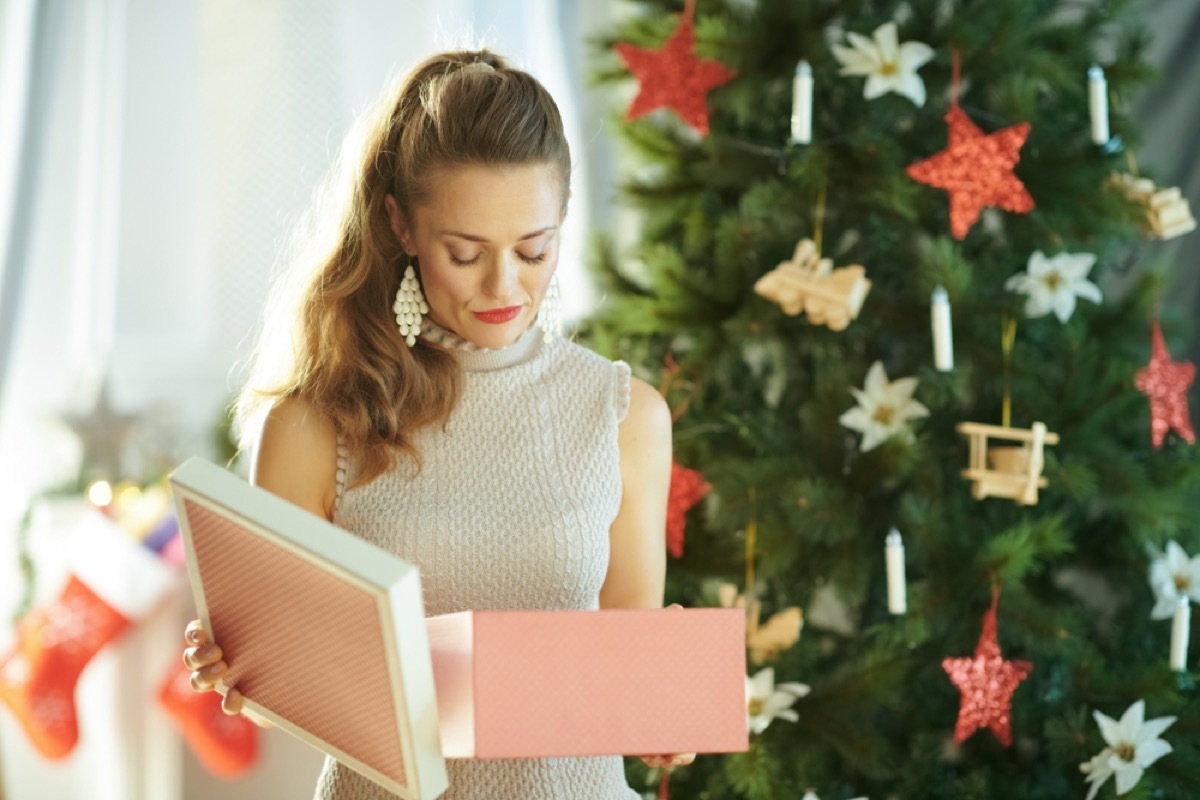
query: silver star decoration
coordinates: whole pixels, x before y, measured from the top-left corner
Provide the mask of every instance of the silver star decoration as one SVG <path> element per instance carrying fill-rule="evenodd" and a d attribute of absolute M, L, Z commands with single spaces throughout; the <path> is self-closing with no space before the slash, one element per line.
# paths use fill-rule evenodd
<path fill-rule="evenodd" d="M 78 436 L 83 449 L 80 472 L 86 483 L 100 479 L 116 482 L 128 476 L 123 473 L 122 452 L 138 415 L 118 413 L 112 405 L 107 376 L 102 381 L 90 411 L 86 413 L 61 413 L 60 417 Z"/>

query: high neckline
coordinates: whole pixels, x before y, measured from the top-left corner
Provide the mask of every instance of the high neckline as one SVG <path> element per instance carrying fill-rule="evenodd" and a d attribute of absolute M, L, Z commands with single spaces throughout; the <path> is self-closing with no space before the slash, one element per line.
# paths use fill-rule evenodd
<path fill-rule="evenodd" d="M 543 337 L 541 329 L 535 325 L 526 330 L 516 342 L 501 348 L 491 349 L 478 346 L 455 333 L 438 325 L 426 317 L 422 322 L 420 337 L 436 343 L 453 353 L 466 372 L 480 372 L 501 369 L 531 360 L 540 350 L 543 344 Z"/>

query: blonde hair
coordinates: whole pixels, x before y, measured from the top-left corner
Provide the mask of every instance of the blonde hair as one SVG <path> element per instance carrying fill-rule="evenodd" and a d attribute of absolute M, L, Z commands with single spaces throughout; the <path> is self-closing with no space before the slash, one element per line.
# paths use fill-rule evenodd
<path fill-rule="evenodd" d="M 444 424 L 460 397 L 464 378 L 453 356 L 437 344 L 421 339 L 410 349 L 397 329 L 391 308 L 404 268 L 409 262 L 390 225 L 384 200 L 391 193 L 408 219 L 427 200 L 436 168 L 470 165 L 547 164 L 561 182 L 564 207 L 569 193 L 570 155 L 558 109 L 544 87 L 527 73 L 511 67 L 497 55 L 484 51 L 451 51 L 430 57 L 393 85 L 352 130 L 325 185 L 315 194 L 283 274 L 272 290 L 246 382 L 234 405 L 235 428 L 241 448 L 247 452 L 259 433 L 259 423 L 273 400 L 294 396 L 306 398 L 329 420 L 360 465 L 354 483 L 366 483 L 387 469 L 401 452 L 421 462 L 412 434 L 425 426 Z"/>

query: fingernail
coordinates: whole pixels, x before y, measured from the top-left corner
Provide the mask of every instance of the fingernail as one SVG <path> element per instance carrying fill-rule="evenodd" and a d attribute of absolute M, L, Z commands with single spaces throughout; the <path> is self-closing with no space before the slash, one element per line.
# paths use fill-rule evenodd
<path fill-rule="evenodd" d="M 188 643 L 195 645 L 200 644 L 200 632 L 194 628 L 186 632 L 185 637 Z"/>

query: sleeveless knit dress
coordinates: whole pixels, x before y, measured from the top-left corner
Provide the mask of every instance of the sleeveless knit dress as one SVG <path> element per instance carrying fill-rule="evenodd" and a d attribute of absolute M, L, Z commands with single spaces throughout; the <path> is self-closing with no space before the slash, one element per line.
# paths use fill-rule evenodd
<path fill-rule="evenodd" d="M 624 362 L 612 362 L 560 337 L 546 344 L 540 330 L 531 327 L 516 343 L 498 350 L 480 349 L 426 320 L 421 335 L 452 349 L 466 373 L 464 393 L 445 427 L 423 429 L 414 437 L 423 457 L 420 472 L 405 458 L 372 482 L 351 489 L 356 467 L 340 446 L 335 524 L 419 566 L 427 616 L 473 609 L 595 609 L 609 563 L 609 531 L 622 499 L 616 427 L 629 410 L 630 370 Z M 622 756 L 600 757 L 446 761 L 450 787 L 441 800 L 633 800 L 639 797 L 625 782 Z M 327 757 L 316 788 L 316 800 L 384 800 L 395 796 L 347 767 Z"/>

